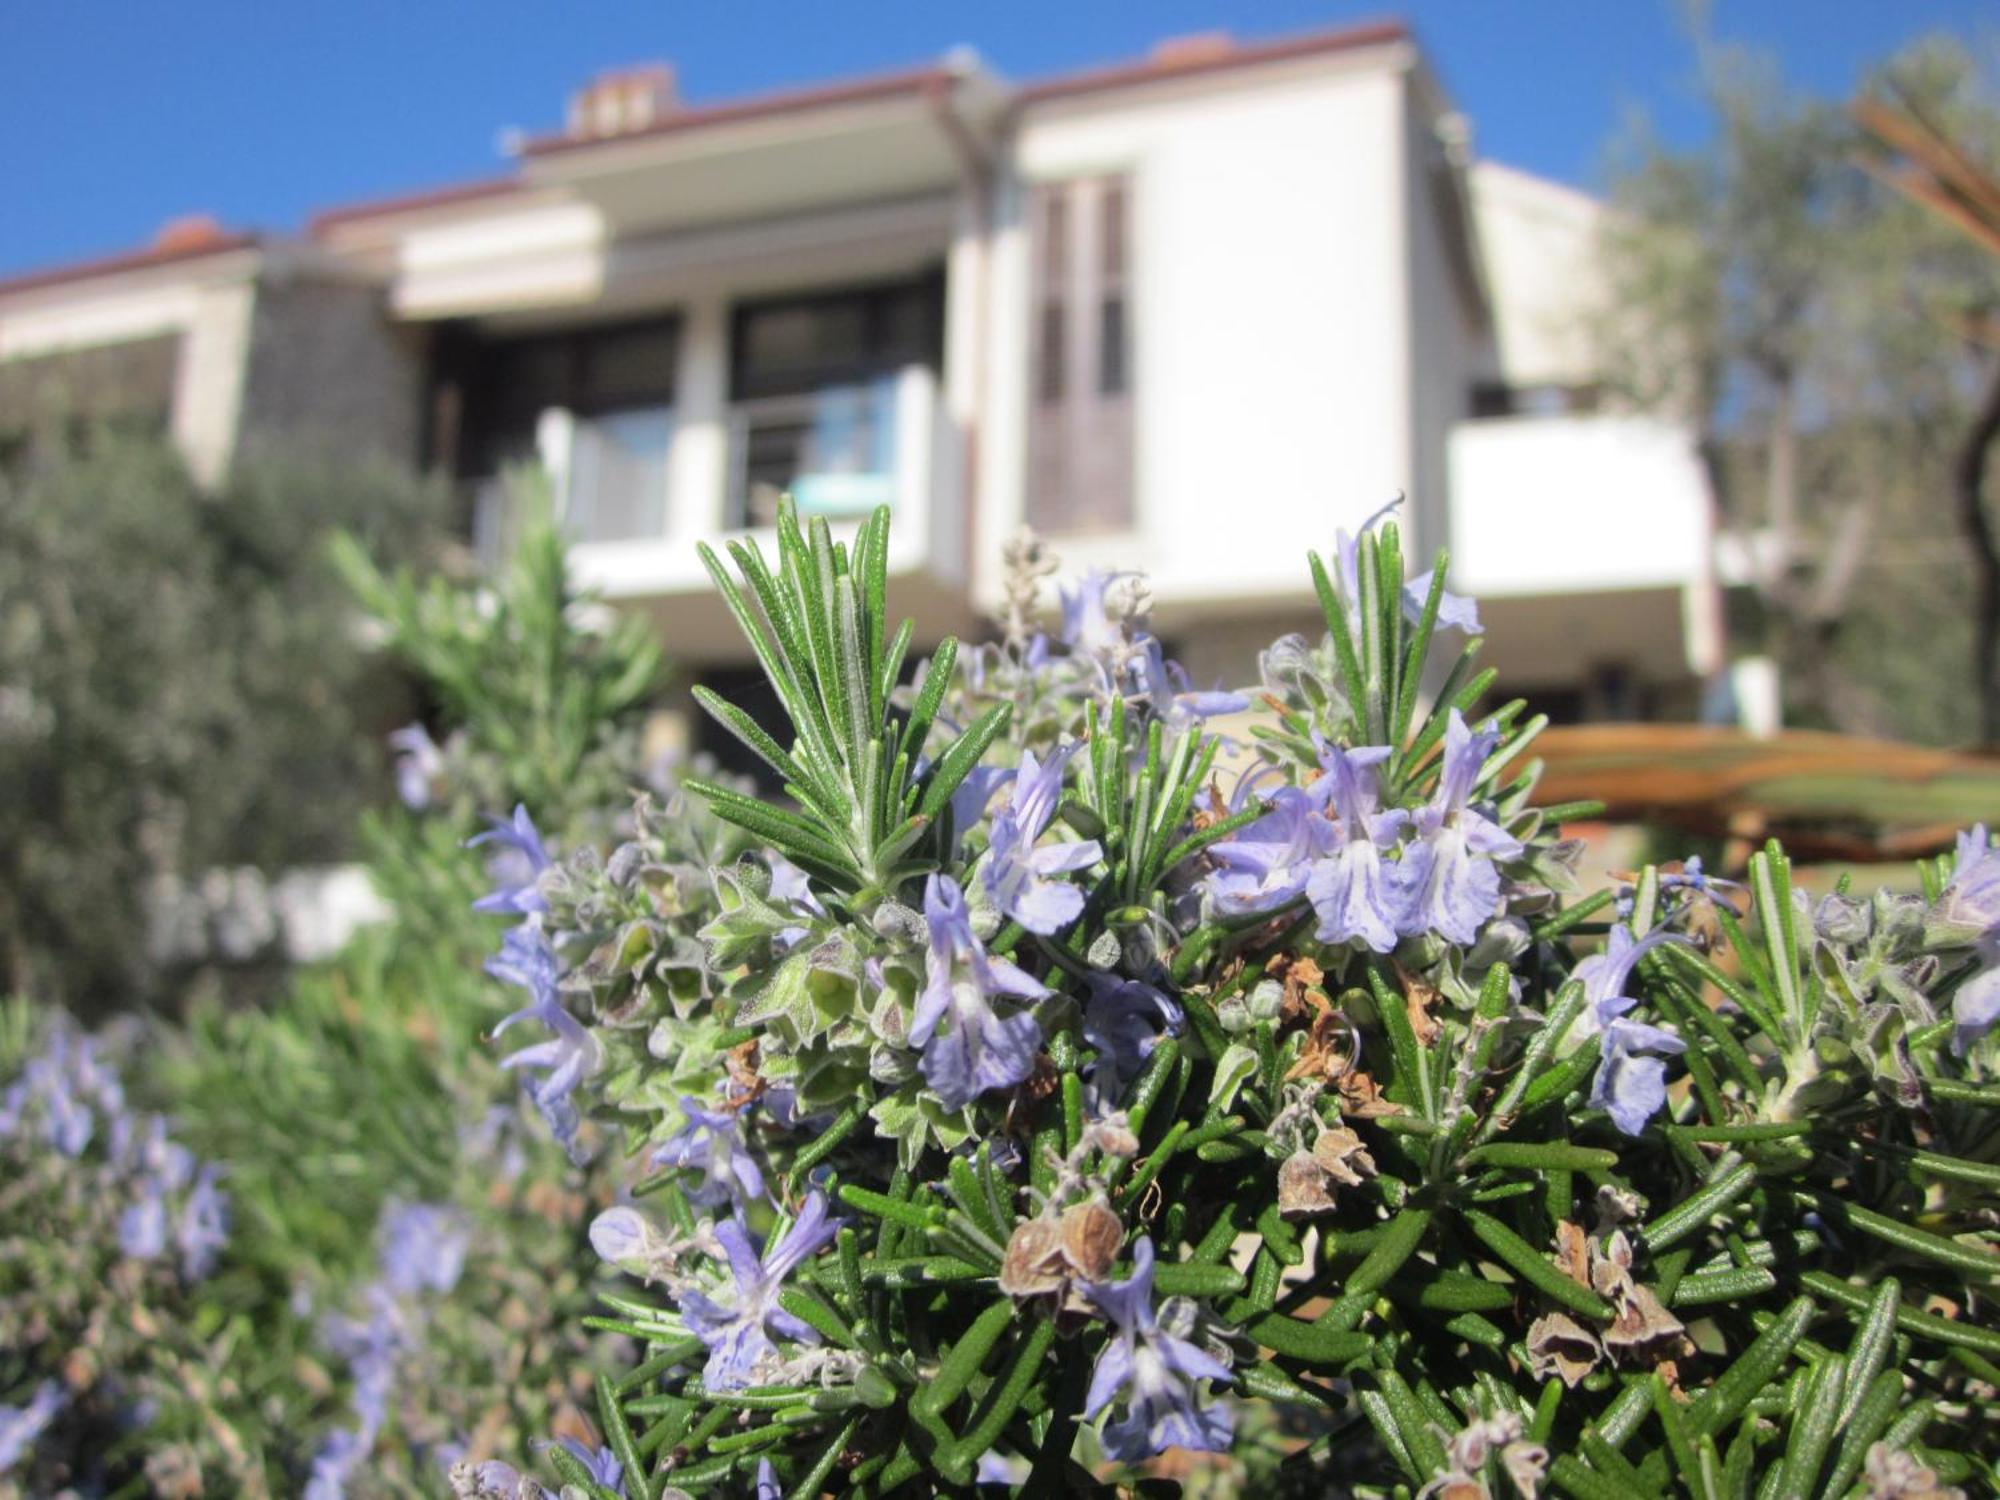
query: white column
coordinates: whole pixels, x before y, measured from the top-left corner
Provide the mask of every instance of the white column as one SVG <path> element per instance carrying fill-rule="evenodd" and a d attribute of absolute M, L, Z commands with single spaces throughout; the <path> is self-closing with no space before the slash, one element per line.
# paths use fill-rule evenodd
<path fill-rule="evenodd" d="M 255 284 L 247 281 L 203 288 L 196 295 L 194 311 L 180 342 L 171 424 L 172 433 L 192 473 L 204 484 L 214 484 L 225 474 L 235 445 L 254 313 Z"/>
<path fill-rule="evenodd" d="M 724 529 L 728 471 L 728 311 L 725 297 L 718 293 L 703 293 L 688 300 L 683 312 L 675 390 L 675 426 L 668 462 L 669 484 L 666 530 L 676 538 L 711 533 Z"/>
<path fill-rule="evenodd" d="M 551 515 L 558 523 L 567 520 L 570 508 L 576 421 L 568 409 L 551 407 L 540 412 L 536 428 L 536 447 L 541 464 L 548 478 Z"/>

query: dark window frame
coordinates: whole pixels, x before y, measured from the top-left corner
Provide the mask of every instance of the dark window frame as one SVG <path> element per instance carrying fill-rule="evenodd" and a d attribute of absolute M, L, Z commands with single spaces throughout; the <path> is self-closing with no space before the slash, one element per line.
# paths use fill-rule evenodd
<path fill-rule="evenodd" d="M 731 403 L 802 394 L 828 386 L 863 383 L 914 364 L 942 373 L 944 336 L 944 267 L 939 263 L 914 275 L 876 279 L 801 292 L 740 300 L 731 307 L 728 390 Z M 754 320 L 775 314 L 845 307 L 859 303 L 863 322 L 863 348 L 854 355 L 783 373 L 755 374 L 747 368 Z M 913 344 L 898 343 L 894 327 L 898 304 L 908 299 L 918 316 L 918 337 Z"/>
<path fill-rule="evenodd" d="M 492 478 L 523 431 L 531 445 L 540 412 L 561 408 L 584 420 L 628 411 L 675 408 L 684 319 L 678 310 L 613 321 L 566 326 L 559 329 L 496 335 L 458 327 L 442 336 L 435 389 L 457 389 L 459 403 L 453 417 L 452 452 L 433 454 L 463 480 Z M 613 340 L 660 337 L 663 355 L 654 381 L 605 390 L 592 367 L 594 353 Z M 510 376 L 509 364 L 550 353 L 556 376 L 539 388 Z"/>

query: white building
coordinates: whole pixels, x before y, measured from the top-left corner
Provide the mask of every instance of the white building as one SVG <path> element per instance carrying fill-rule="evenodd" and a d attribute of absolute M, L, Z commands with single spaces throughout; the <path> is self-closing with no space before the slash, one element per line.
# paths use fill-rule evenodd
<path fill-rule="evenodd" d="M 563 131 L 521 142 L 504 178 L 323 213 L 301 243 L 253 241 L 185 225 L 155 251 L 0 284 L 0 416 L 52 382 L 87 386 L 149 347 L 144 393 L 204 473 L 257 437 L 330 435 L 444 466 L 466 483 L 479 538 L 505 535 L 494 479 L 504 462 L 538 456 L 554 474 L 585 580 L 656 619 L 675 659 L 720 674 L 745 661 L 693 548 L 765 524 L 780 492 L 833 518 L 894 506 L 897 604 L 930 632 L 976 633 L 999 602 L 999 544 L 1025 520 L 1070 563 L 1139 568 L 1153 576 L 1157 627 L 1200 677 L 1247 671 L 1255 646 L 1313 618 L 1303 548 L 1325 547 L 1400 490 L 1418 554 L 1449 545 L 1460 585 L 1482 596 L 1502 680 L 1562 713 L 1686 714 L 1717 661 L 1709 499 L 1686 433 L 1646 418 L 1597 413 L 1585 316 L 1598 204 L 1570 190 L 1467 157 L 1466 134 L 1407 30 L 1379 24 L 1286 42 L 1180 39 L 1129 65 L 1017 86 L 964 55 L 909 72 L 717 105 L 682 106 L 664 67 L 605 76 L 577 96 Z"/>

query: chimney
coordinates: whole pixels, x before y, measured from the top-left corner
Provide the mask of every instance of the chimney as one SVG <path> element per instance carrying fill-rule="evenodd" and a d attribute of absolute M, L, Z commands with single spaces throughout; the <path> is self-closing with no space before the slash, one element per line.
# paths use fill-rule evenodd
<path fill-rule="evenodd" d="M 568 133 L 575 138 L 606 138 L 643 130 L 672 114 L 678 106 L 676 76 L 671 64 L 653 63 L 600 73 L 571 97 L 568 113 Z"/>
<path fill-rule="evenodd" d="M 160 226 L 153 239 L 153 250 L 170 253 L 191 253 L 220 243 L 229 237 L 222 225 L 214 216 L 206 214 L 191 214 L 170 219 Z"/>
<path fill-rule="evenodd" d="M 1149 55 L 1154 64 L 1167 68 L 1178 68 L 1196 66 L 1228 57 L 1235 51 L 1235 42 L 1228 31 L 1209 31 L 1166 38 L 1155 44 Z"/>

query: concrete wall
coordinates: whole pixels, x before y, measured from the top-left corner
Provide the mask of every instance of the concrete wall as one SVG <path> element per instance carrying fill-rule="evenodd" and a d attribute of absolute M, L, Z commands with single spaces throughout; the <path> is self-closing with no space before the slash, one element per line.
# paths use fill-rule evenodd
<path fill-rule="evenodd" d="M 980 599 L 997 601 L 999 546 L 1023 515 L 1029 370 L 1029 248 L 1021 214 L 1025 183 L 1104 173 L 1130 174 L 1137 522 L 1129 535 L 1053 538 L 1066 563 L 1132 566 L 1150 572 L 1162 616 L 1297 601 L 1309 591 L 1300 549 L 1329 544 L 1336 526 L 1353 526 L 1411 479 L 1411 348 L 1403 287 L 1402 74 L 1377 60 L 1370 66 L 1264 70 L 1195 88 L 1115 94 L 1035 107 L 1020 121 L 1011 175 L 1002 185 L 992 264 L 992 316 L 976 547 Z"/>
<path fill-rule="evenodd" d="M 324 277 L 268 276 L 257 290 L 246 352 L 248 375 L 244 381 L 237 435 L 239 444 L 294 445 L 354 457 L 375 456 L 410 465 L 418 463 L 426 384 L 423 331 L 390 324 L 379 288 Z"/>

